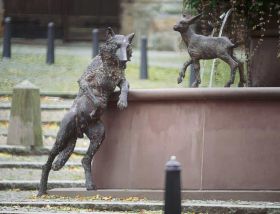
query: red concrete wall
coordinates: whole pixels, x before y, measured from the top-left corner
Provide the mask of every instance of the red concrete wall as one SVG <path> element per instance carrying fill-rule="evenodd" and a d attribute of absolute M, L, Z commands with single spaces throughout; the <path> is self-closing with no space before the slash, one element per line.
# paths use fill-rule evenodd
<path fill-rule="evenodd" d="M 181 89 L 149 90 L 135 90 L 130 92 L 129 99 L 129 107 L 123 111 L 116 110 L 116 102 L 111 102 L 103 120 L 106 127 L 106 138 L 95 158 L 93 166 L 93 176 L 99 188 L 146 189 L 164 189 L 164 172 L 165 164 L 171 155 L 176 155 L 182 166 L 182 188 L 189 190 L 280 190 L 280 170 L 279 166 L 280 160 L 280 88 L 245 88 L 243 89 Z"/>

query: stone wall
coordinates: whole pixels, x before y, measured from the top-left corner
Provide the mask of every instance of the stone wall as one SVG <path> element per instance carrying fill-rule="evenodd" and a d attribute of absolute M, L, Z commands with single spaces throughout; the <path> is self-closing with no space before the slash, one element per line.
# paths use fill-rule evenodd
<path fill-rule="evenodd" d="M 103 118 L 106 129 L 106 138 L 94 160 L 93 169 L 93 176 L 99 189 L 135 189 L 162 190 L 164 186 L 164 165 L 171 155 L 175 155 L 182 166 L 182 189 L 196 192 L 195 199 L 185 194 L 185 198 L 202 200 L 211 199 L 227 200 L 231 199 L 240 200 L 280 200 L 280 171 L 279 166 L 280 158 L 279 154 L 280 148 L 280 88 L 231 88 L 227 89 L 219 88 L 205 89 L 200 88 L 196 89 L 169 89 L 131 90 L 128 97 L 129 107 L 123 111 L 116 109 L 116 102 L 109 103 L 108 108 Z M 267 195 L 267 191 L 271 191 L 272 196 Z M 216 195 L 217 191 L 223 195 Z M 261 198 L 257 195 L 262 192 Z"/>
<path fill-rule="evenodd" d="M 136 32 L 136 45 L 139 46 L 141 36 L 146 35 L 149 40 L 149 48 L 160 50 L 175 50 L 178 46 L 179 34 L 173 31 L 173 26 L 179 18 L 181 13 L 182 4 L 181 0 L 139 0 L 135 1 L 131 0 L 123 0 L 121 6 L 122 10 L 121 27 L 121 33 L 127 34 L 131 32 Z"/>

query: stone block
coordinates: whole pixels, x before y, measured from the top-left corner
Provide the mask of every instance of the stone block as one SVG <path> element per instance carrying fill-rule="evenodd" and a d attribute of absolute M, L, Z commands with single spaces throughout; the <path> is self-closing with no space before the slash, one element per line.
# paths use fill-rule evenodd
<path fill-rule="evenodd" d="M 15 86 L 13 90 L 12 102 L 10 118 L 8 133 L 7 144 L 12 145 L 33 146 L 38 147 L 42 146 L 42 133 L 41 120 L 40 97 L 40 93 L 39 89 L 28 81 L 23 81 L 23 82 Z"/>

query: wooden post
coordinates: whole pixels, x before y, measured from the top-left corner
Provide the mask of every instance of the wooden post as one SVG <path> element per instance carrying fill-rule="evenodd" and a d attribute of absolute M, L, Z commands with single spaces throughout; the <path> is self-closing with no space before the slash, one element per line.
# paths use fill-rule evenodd
<path fill-rule="evenodd" d="M 42 134 L 41 119 L 40 96 L 40 92 L 38 88 L 26 80 L 21 83 L 15 86 L 13 90 L 12 102 L 10 118 L 8 132 L 7 145 L 18 145 L 36 147 L 42 147 Z"/>

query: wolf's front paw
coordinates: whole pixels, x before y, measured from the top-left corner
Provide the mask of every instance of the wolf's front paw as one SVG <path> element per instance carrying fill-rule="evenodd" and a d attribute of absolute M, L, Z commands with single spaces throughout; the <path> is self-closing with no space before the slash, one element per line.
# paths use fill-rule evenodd
<path fill-rule="evenodd" d="M 90 184 L 86 184 L 86 188 L 88 191 L 91 190 L 97 190 L 97 188 L 95 184 L 91 183 Z"/>
<path fill-rule="evenodd" d="M 125 99 L 119 99 L 119 100 L 117 104 L 118 108 L 121 110 L 125 109 L 126 108 L 128 104 L 127 105 L 127 100 Z"/>

